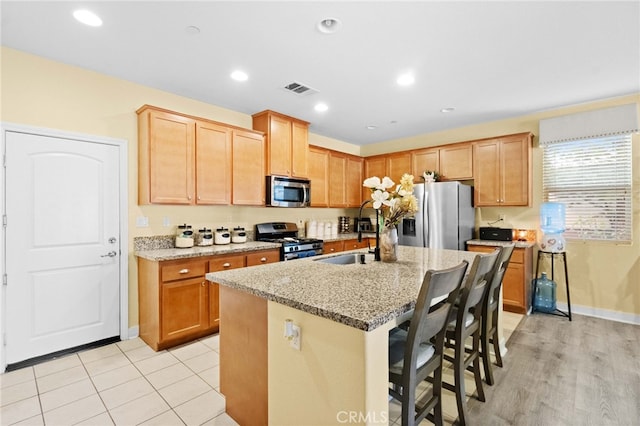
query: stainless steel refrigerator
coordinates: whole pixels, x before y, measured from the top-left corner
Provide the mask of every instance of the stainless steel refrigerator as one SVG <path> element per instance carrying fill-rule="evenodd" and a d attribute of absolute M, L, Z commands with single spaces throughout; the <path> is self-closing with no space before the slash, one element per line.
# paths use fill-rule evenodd
<path fill-rule="evenodd" d="M 424 184 L 415 184 L 414 193 L 418 201 L 418 211 L 414 218 L 405 218 L 398 226 L 399 244 L 404 245 L 442 249 L 465 250 L 465 241 L 472 239 L 475 226 L 475 211 L 472 200 L 473 192 L 473 187 L 456 182 L 436 182 Z"/>

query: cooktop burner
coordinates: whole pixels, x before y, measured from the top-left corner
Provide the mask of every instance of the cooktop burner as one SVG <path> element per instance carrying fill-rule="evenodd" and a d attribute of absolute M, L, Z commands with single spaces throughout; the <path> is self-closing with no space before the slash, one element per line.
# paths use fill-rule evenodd
<path fill-rule="evenodd" d="M 297 225 L 295 223 L 279 222 L 270 223 L 256 224 L 256 240 L 268 242 L 273 242 L 281 244 L 281 260 L 288 260 L 318 255 L 323 253 L 323 241 L 315 238 L 299 238 Z"/>

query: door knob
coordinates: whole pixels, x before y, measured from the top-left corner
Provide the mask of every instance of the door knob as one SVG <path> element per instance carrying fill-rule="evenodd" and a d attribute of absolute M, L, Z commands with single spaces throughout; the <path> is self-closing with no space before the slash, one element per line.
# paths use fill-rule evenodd
<path fill-rule="evenodd" d="M 104 255 L 99 256 L 101 257 L 113 257 L 117 256 L 117 252 L 115 251 L 110 251 L 110 252 Z"/>

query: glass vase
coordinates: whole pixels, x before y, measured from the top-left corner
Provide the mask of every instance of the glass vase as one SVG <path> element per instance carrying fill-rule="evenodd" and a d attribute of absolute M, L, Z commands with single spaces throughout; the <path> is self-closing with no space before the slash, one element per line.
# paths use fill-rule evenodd
<path fill-rule="evenodd" d="M 397 229 L 394 225 L 393 227 L 382 227 L 380 234 L 380 255 L 381 261 L 386 262 L 393 262 L 397 261 L 398 238 Z"/>

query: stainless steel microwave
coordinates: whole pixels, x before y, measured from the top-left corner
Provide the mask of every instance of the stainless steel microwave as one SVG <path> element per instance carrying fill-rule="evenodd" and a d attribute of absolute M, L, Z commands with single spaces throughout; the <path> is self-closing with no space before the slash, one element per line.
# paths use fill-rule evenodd
<path fill-rule="evenodd" d="M 266 205 L 276 207 L 308 207 L 310 203 L 310 180 L 307 179 L 293 178 L 272 175 L 266 177 Z"/>

